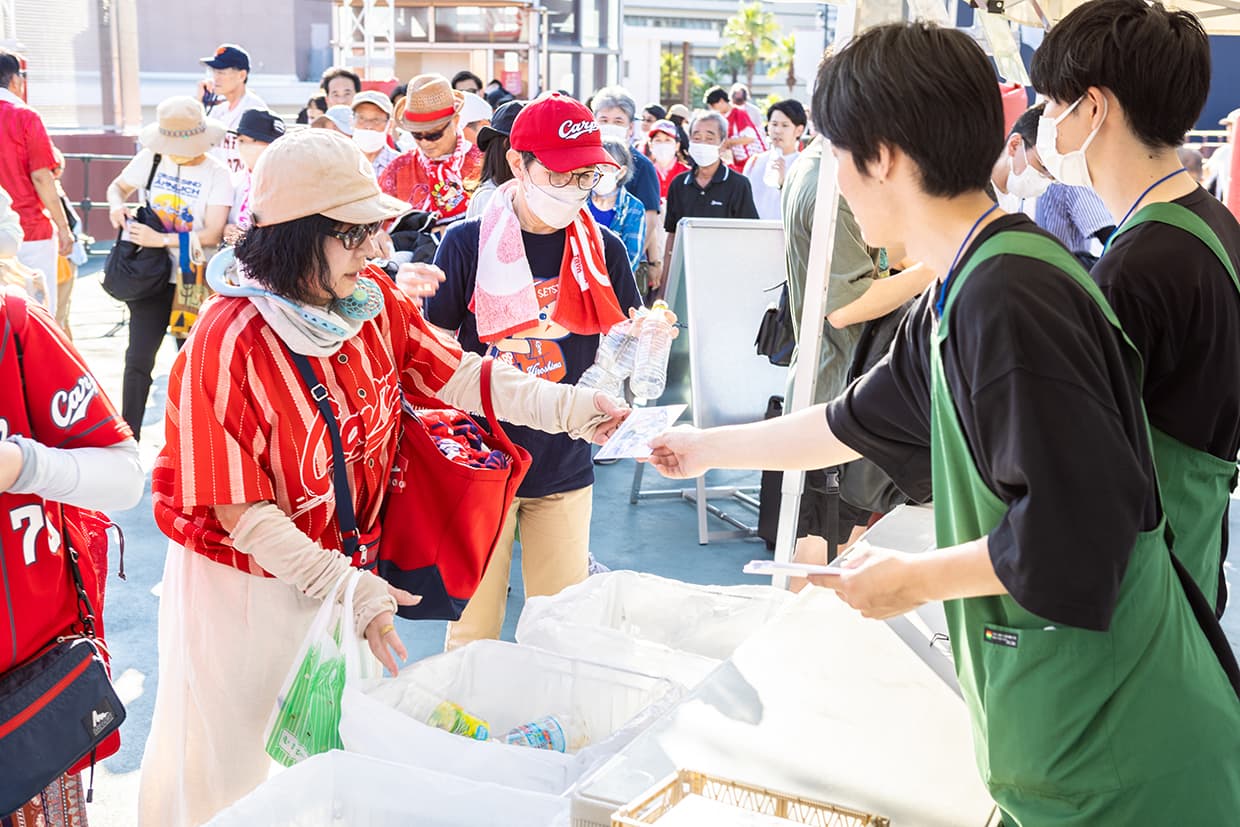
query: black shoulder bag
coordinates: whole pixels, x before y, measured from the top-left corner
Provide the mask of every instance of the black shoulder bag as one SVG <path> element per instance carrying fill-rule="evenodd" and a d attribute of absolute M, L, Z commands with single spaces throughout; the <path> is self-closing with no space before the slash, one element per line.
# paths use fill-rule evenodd
<path fill-rule="evenodd" d="M 113 299 L 125 302 L 141 300 L 155 296 L 169 283 L 172 267 L 172 261 L 165 248 L 143 247 L 122 239 L 124 231 L 122 226 L 105 263 L 102 287 Z M 138 208 L 135 220 L 161 233 L 166 232 L 162 222 L 150 206 L 150 188 L 162 158 L 161 154 L 155 154 L 146 185 L 146 203 Z"/>

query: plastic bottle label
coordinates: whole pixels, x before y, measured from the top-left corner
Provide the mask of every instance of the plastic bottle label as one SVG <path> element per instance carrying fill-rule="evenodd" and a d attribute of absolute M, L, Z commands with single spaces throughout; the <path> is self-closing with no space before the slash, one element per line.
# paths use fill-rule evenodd
<path fill-rule="evenodd" d="M 556 717 L 548 716 L 517 727 L 505 735 L 505 743 L 515 745 L 554 751 L 564 753 L 567 747 L 567 740 L 564 730 Z"/>
<path fill-rule="evenodd" d="M 437 706 L 427 721 L 430 726 L 472 739 L 484 741 L 489 739 L 489 725 L 484 721 L 465 712 L 459 705 L 445 701 Z"/>

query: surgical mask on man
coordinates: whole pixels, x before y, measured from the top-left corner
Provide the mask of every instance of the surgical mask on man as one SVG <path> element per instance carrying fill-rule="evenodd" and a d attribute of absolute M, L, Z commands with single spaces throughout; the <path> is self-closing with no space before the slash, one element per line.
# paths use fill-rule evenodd
<path fill-rule="evenodd" d="M 625 143 L 628 139 L 628 128 L 620 125 L 607 123 L 598 125 L 601 140 L 605 142 L 610 140 Z"/>
<path fill-rule="evenodd" d="M 589 193 L 576 188 L 563 188 L 559 190 L 567 195 L 577 196 L 571 200 L 564 200 L 536 185 L 528 176 L 522 184 L 522 189 L 527 205 L 536 217 L 545 224 L 556 229 L 562 229 L 572 223 L 584 206 Z"/>
<path fill-rule="evenodd" d="M 1007 192 L 1020 199 L 1035 199 L 1041 196 L 1054 180 L 1039 172 L 1030 162 L 1022 138 L 1021 149 L 1024 155 L 1025 167 L 1021 173 L 1015 173 L 1014 168 L 1014 156 L 1008 156 L 1009 172 L 1006 183 Z"/>
<path fill-rule="evenodd" d="M 664 164 L 671 162 L 675 158 L 677 147 L 676 143 L 669 142 L 660 142 L 656 143 L 652 142 L 649 146 L 652 157 L 657 162 Z"/>
<path fill-rule="evenodd" d="M 719 161 L 720 153 L 720 147 L 716 145 L 698 142 L 690 142 L 689 149 L 689 155 L 699 166 L 708 167 Z"/>
<path fill-rule="evenodd" d="M 612 195 L 618 190 L 620 183 L 620 172 L 613 171 L 601 174 L 599 180 L 594 187 L 592 191 L 595 195 L 606 197 Z"/>
<path fill-rule="evenodd" d="M 354 142 L 363 153 L 368 154 L 379 152 L 386 143 L 387 136 L 385 132 L 378 130 L 365 129 L 357 128 L 352 137 Z"/>
<path fill-rule="evenodd" d="M 1103 119 L 1096 128 L 1090 132 L 1080 149 L 1060 153 L 1057 146 L 1058 136 L 1058 125 L 1074 111 L 1086 97 L 1082 96 L 1056 118 L 1044 115 L 1039 119 L 1036 147 L 1044 165 L 1055 179 L 1067 185 L 1092 188 L 1092 179 L 1089 172 L 1086 152 L 1097 134 L 1108 113 L 1109 105 L 1103 98 L 1104 108 Z"/>

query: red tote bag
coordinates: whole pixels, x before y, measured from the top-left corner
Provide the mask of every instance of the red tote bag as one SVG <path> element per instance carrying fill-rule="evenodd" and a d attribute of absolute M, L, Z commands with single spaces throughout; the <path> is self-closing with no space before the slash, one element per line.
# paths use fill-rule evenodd
<path fill-rule="evenodd" d="M 410 619 L 457 620 L 479 585 L 503 527 L 507 512 L 531 461 L 529 453 L 509 440 L 492 408 L 491 387 L 492 360 L 488 357 L 483 361 L 481 398 L 490 433 L 489 447 L 504 452 L 511 459 L 507 468 L 496 469 L 468 467 L 443 456 L 424 424 L 407 406 L 402 415 L 402 429 L 383 511 L 377 573 L 394 586 L 423 597 L 419 605 L 399 607 L 398 615 Z"/>

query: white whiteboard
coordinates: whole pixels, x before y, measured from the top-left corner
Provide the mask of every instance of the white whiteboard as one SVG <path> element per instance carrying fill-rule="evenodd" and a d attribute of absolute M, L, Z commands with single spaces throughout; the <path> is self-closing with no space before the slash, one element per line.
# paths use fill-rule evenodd
<path fill-rule="evenodd" d="M 762 420 L 770 396 L 785 394 L 788 368 L 772 365 L 767 358 L 756 353 L 754 341 L 766 307 L 779 294 L 769 289 L 785 281 L 784 232 L 780 221 L 688 218 L 678 224 L 675 260 L 684 266 L 674 269 L 668 287 L 669 303 L 686 327 L 674 345 L 669 371 L 669 387 L 659 404 L 688 401 L 694 426 L 707 428 Z"/>

